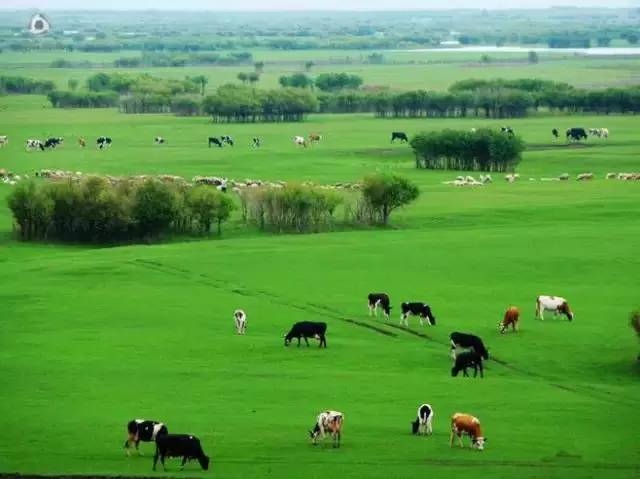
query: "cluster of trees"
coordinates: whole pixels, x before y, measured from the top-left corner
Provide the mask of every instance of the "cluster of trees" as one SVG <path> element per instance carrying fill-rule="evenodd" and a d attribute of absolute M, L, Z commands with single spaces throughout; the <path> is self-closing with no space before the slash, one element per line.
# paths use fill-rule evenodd
<path fill-rule="evenodd" d="M 202 103 L 202 111 L 212 117 L 214 122 L 263 122 L 302 121 L 305 115 L 316 110 L 317 106 L 317 99 L 312 93 L 304 89 L 290 88 L 285 88 L 270 90 L 259 90 L 243 86 L 230 84 L 219 87 L 214 95 L 205 97 Z"/>
<path fill-rule="evenodd" d="M 363 78 L 357 75 L 342 73 L 326 73 L 318 75 L 315 80 L 303 73 L 297 73 L 287 76 L 280 76 L 279 81 L 280 85 L 284 87 L 307 88 L 311 88 L 315 87 L 324 92 L 337 92 L 345 90 L 357 90 L 363 83 Z"/>
<path fill-rule="evenodd" d="M 188 77 L 183 80 L 167 79 L 155 77 L 149 74 L 143 74 L 135 75 L 119 73 L 108 74 L 104 73 L 98 73 L 93 75 L 86 80 L 87 89 L 94 92 L 109 91 L 114 91 L 120 94 L 146 94 L 175 95 L 189 93 L 198 93 L 201 89 L 201 81 L 200 77 Z"/>
<path fill-rule="evenodd" d="M 171 53 L 148 52 L 138 57 L 124 57 L 116 59 L 113 63 L 115 67 L 129 68 L 142 67 L 178 67 L 204 65 L 216 65 L 227 66 L 245 64 L 250 64 L 254 58 L 250 52 L 233 52 L 223 55 L 213 52 L 201 52 L 182 55 Z"/>
<path fill-rule="evenodd" d="M 438 132 L 426 132 L 416 135 L 410 142 L 415 154 L 417 168 L 457 170 L 495 172 L 513 171 L 520 160 L 524 145 L 520 137 L 488 129 L 480 129 L 476 131 L 461 131 L 448 129 Z"/>
<path fill-rule="evenodd" d="M 53 239 L 62 241 L 107 243 L 157 238 L 164 234 L 194 234 L 209 233 L 213 224 L 220 234 L 222 222 L 228 219 L 235 206 L 232 200 L 226 195 L 206 186 L 190 187 L 164 183 L 151 179 L 140 182 L 122 182 L 114 185 L 102 177 L 89 177 L 78 183 L 69 181 L 44 183 L 22 182 L 9 194 L 8 201 L 20 237 L 25 240 Z"/>
<path fill-rule="evenodd" d="M 82 92 L 54 90 L 47 94 L 47 98 L 54 108 L 99 108 L 114 107 L 118 105 L 119 101 L 119 95 L 115 92 L 108 91 L 102 92 Z"/>
<path fill-rule="evenodd" d="M 2 75 L 0 78 L 0 94 L 45 94 L 55 89 L 55 85 L 52 81 L 44 80 L 37 80 L 19 76 L 8 76 Z"/>

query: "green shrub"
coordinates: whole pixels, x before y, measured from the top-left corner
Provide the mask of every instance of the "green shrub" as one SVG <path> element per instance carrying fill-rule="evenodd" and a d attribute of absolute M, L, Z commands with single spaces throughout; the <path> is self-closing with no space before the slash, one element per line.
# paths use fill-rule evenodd
<path fill-rule="evenodd" d="M 367 206 L 370 217 L 368 218 L 371 223 L 380 223 L 387 226 L 391 213 L 395 210 L 416 200 L 419 196 L 420 192 L 418 187 L 414 183 L 407 179 L 397 175 L 387 174 L 375 174 L 365 178 L 363 183 L 362 192 L 363 198 Z"/>

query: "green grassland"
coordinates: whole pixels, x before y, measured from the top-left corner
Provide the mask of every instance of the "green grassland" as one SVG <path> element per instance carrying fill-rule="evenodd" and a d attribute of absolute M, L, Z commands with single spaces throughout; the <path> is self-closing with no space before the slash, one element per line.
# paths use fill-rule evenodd
<path fill-rule="evenodd" d="M 125 422 L 138 416 L 166 421 L 171 431 L 196 433 L 212 458 L 212 469 L 206 474 L 192 463 L 183 474 L 174 460 L 167 475 L 231 478 L 343 477 L 398 478 L 467 475 L 496 478 L 633 478 L 640 468 L 638 443 L 639 345 L 627 323 L 628 312 L 638 305 L 640 183 L 603 180 L 607 171 L 640 171 L 638 117 L 535 117 L 508 122 L 529 146 L 518 169 L 522 181 L 510 185 L 496 175 L 494 184 L 476 190 L 442 185 L 458 173 L 415 170 L 409 147 L 389 144 L 389 132 L 501 125 L 493 120 L 379 120 L 366 115 L 313 115 L 303 124 L 214 125 L 206 118 L 177 118 L 166 115 L 122 115 L 113 110 L 53 110 L 42 96 L 0 98 L 0 134 L 10 137 L 10 144 L 0 150 L 0 167 L 28 174 L 41 167 L 114 174 L 168 173 L 190 176 L 207 174 L 277 180 L 354 181 L 375 170 L 402 173 L 421 185 L 421 199 L 394 215 L 389 229 L 342 230 L 323 234 L 273 236 L 241 228 L 235 216 L 221 238 L 114 247 L 21 243 L 12 239 L 10 214 L 3 201 L 12 187 L 0 184 L 0 430 L 0 472 L 149 475 L 153 446 L 142 444 L 146 457 L 124 457 Z M 448 334 L 455 330 L 472 332 L 483 337 L 491 353 L 484 380 L 449 376 Z M 479 416 L 488 440 L 485 452 L 449 448 L 449 416 L 459 410 Z M 335 408 L 346 414 L 342 448 L 311 447 L 306 436 L 319 410 Z M 328 322 L 328 349 L 284 347 L 282 336 L 299 319 Z M 538 293 L 567 296 L 577 316 L 573 324 L 561 319 L 533 320 L 534 301 Z M 551 138 L 550 129 L 573 126 L 608 127 L 610 140 L 588 140 L 586 147 L 570 147 Z M 397 327 L 401 300 L 429 301 L 439 321 L 435 328 L 420 327 L 412 317 L 409 331 Z M 434 436 L 429 438 L 411 437 L 409 424 L 422 401 L 435 407 Z M 367 317 L 366 296 L 371 291 L 388 291 L 394 307 L 390 322 Z M 522 309 L 521 332 L 500 336 L 495 325 L 511 303 Z M 24 139 L 65 136 L 65 146 L 55 151 L 25 152 Z M 597 179 L 589 183 L 528 181 L 532 178 L 595 171 Z M 315 131 L 325 136 L 321 144 L 305 150 L 295 148 L 290 138 Z M 248 336 L 235 336 L 231 312 L 239 306 L 248 312 Z M 238 143 L 235 148 L 207 149 L 207 136 L 230 133 Z M 93 141 L 99 135 L 110 135 L 115 142 L 109 151 L 96 151 Z M 261 135 L 265 148 L 252 151 L 248 141 Z M 91 141 L 84 151 L 75 142 L 82 135 Z M 168 145 L 153 146 L 154 136 L 166 137 Z"/>
<path fill-rule="evenodd" d="M 479 78 L 483 79 L 502 78 L 510 79 L 535 78 L 566 82 L 578 87 L 601 88 L 608 86 L 620 86 L 640 83 L 640 61 L 636 58 L 607 57 L 588 58 L 566 54 L 541 53 L 539 64 L 527 64 L 525 53 L 490 53 L 492 62 L 488 64 L 480 63 L 481 53 L 455 52 L 383 52 L 386 63 L 378 65 L 362 63 L 370 52 L 354 51 L 331 51 L 279 52 L 258 50 L 252 52 L 256 61 L 265 61 L 265 69 L 257 86 L 264 88 L 277 87 L 280 76 L 304 71 L 304 62 L 309 61 L 317 62 L 310 75 L 333 72 L 345 72 L 362 76 L 366 85 L 382 86 L 392 85 L 394 89 L 413 89 L 444 90 L 457 81 L 464 78 Z M 60 89 L 67 89 L 67 81 L 72 78 L 81 81 L 98 72 L 149 73 L 166 78 L 181 79 L 186 76 L 205 75 L 210 80 L 206 90 L 211 93 L 220 85 L 231 82 L 237 82 L 237 73 L 254 70 L 252 65 L 221 66 L 196 66 L 181 68 L 112 68 L 113 61 L 119 57 L 138 56 L 133 52 L 94 54 L 75 52 L 71 54 L 34 52 L 24 54 L 0 53 L 0 75 L 15 75 L 52 80 Z M 49 63 L 60 58 L 73 62 L 90 61 L 95 64 L 93 68 L 48 68 Z"/>

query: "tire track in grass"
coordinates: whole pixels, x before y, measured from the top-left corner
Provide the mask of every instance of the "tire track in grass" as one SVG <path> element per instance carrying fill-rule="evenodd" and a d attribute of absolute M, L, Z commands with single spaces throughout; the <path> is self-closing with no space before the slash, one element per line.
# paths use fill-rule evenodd
<path fill-rule="evenodd" d="M 236 286 L 231 288 L 226 281 L 214 279 L 204 274 L 150 260 L 135 259 L 130 263 L 160 272 L 182 277 L 186 280 L 195 280 L 199 282 L 231 293 L 249 297 L 265 296 L 275 303 L 286 307 L 309 313 L 318 314 L 382 334 L 388 337 L 398 337 L 398 334 L 368 323 L 345 317 L 337 310 L 317 303 L 293 303 L 285 298 L 265 290 L 256 290 L 249 292 Z M 611 402 L 628 407 L 636 408 L 636 399 L 622 397 L 617 393 L 605 391 L 597 391 L 586 386 L 574 386 L 559 382 L 561 378 L 555 378 L 513 365 L 492 355 L 489 360 L 505 368 L 527 377 L 537 379 L 554 388 L 599 401 Z M 433 343 L 449 346 L 448 342 L 439 341 L 428 335 L 396 324 L 384 323 L 386 326 L 420 338 Z"/>

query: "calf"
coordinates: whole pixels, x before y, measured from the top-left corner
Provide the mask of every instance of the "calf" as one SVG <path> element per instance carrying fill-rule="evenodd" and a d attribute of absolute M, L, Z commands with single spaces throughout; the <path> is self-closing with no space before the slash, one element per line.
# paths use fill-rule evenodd
<path fill-rule="evenodd" d="M 553 311 L 555 317 L 559 314 L 564 314 L 570 322 L 574 319 L 574 315 L 565 299 L 561 297 L 541 295 L 536 298 L 536 319 L 544 320 L 543 311 Z"/>
<path fill-rule="evenodd" d="M 197 459 L 203 470 L 208 470 L 210 461 L 209 457 L 205 455 L 198 438 L 192 435 L 182 434 L 166 434 L 156 437 L 156 451 L 153 463 L 153 468 L 154 472 L 159 458 L 164 469 L 166 472 L 165 457 L 182 457 L 182 469 L 188 460 Z"/>
<path fill-rule="evenodd" d="M 322 140 L 322 136 L 319 134 L 315 133 L 311 133 L 309 136 L 309 143 L 311 144 L 318 143 Z"/>
<path fill-rule="evenodd" d="M 482 357 L 474 351 L 466 351 L 456 355 L 454 365 L 451 371 L 451 376 L 456 377 L 460 371 L 463 371 L 463 376 L 468 378 L 467 368 L 474 368 L 474 377 L 477 377 L 478 369 L 480 370 L 480 377 L 483 378 L 483 370 Z"/>
<path fill-rule="evenodd" d="M 409 141 L 407 136 L 406 133 L 402 132 L 392 132 L 391 137 L 391 143 L 395 143 L 395 140 L 399 140 L 406 143 Z"/>
<path fill-rule="evenodd" d="M 382 308 L 386 319 L 388 319 L 390 315 L 390 309 L 391 309 L 389 296 L 384 293 L 370 293 L 368 296 L 368 300 L 369 314 L 371 317 L 372 313 L 377 317 L 378 305 Z"/>
<path fill-rule="evenodd" d="M 479 337 L 471 334 L 456 332 L 450 334 L 452 356 L 455 360 L 456 355 L 455 352 L 458 347 L 465 349 L 472 349 L 485 360 L 489 359 L 488 351 Z"/>
<path fill-rule="evenodd" d="M 27 151 L 34 149 L 38 149 L 38 148 L 43 151 L 44 151 L 45 147 L 43 142 L 41 140 L 35 139 L 29 139 L 27 140 L 26 141 L 26 147 Z"/>
<path fill-rule="evenodd" d="M 427 319 L 428 324 L 432 326 L 436 325 L 436 319 L 431 310 L 430 306 L 425 303 L 412 302 L 408 303 L 404 301 L 401 305 L 401 315 L 400 324 L 405 324 L 408 328 L 408 315 L 417 315 L 419 318 L 420 325 L 423 325 L 423 319 Z"/>
<path fill-rule="evenodd" d="M 462 449 L 463 446 L 462 435 L 466 434 L 470 436 L 472 443 L 472 448 L 476 448 L 480 451 L 484 449 L 484 445 L 487 440 L 482 433 L 479 420 L 475 417 L 468 414 L 460 413 L 455 413 L 451 419 L 451 426 L 450 447 L 453 447 L 454 437 L 457 435 L 459 439 L 459 444 Z"/>
<path fill-rule="evenodd" d="M 86 147 L 86 140 L 83 138 L 79 138 L 78 141 L 79 146 L 83 148 Z"/>
<path fill-rule="evenodd" d="M 558 129 L 554 128 L 552 130 L 552 134 L 556 140 L 559 136 L 559 132 Z"/>
<path fill-rule="evenodd" d="M 60 137 L 53 137 L 47 139 L 44 144 L 44 147 L 47 148 L 55 149 L 57 146 L 61 146 L 63 143 L 64 139 Z"/>
<path fill-rule="evenodd" d="M 155 144 L 165 144 L 165 139 L 161 137 L 156 137 L 154 140 Z"/>
<path fill-rule="evenodd" d="M 510 306 L 506 311 L 503 320 L 499 321 L 498 328 L 501 335 L 511 326 L 514 332 L 518 331 L 517 330 L 517 324 L 519 320 L 520 312 L 518 308 L 514 306 Z"/>
<path fill-rule="evenodd" d="M 308 339 L 309 337 L 314 338 L 316 337 L 320 339 L 319 347 L 322 348 L 322 346 L 327 347 L 326 338 L 325 336 L 327 327 L 326 323 L 322 322 L 316 322 L 304 321 L 295 323 L 285 337 L 284 343 L 287 347 L 294 337 L 298 339 L 298 348 L 300 345 L 300 338 L 304 338 L 306 344 L 309 346 Z"/>
<path fill-rule="evenodd" d="M 261 146 L 261 139 L 258 137 L 253 137 L 252 140 L 252 146 L 256 148 L 260 148 Z"/>
<path fill-rule="evenodd" d="M 514 131 L 511 127 L 507 126 L 503 126 L 505 127 L 501 127 L 501 132 L 504 133 L 508 134 L 510 136 L 514 136 Z"/>
<path fill-rule="evenodd" d="M 213 145 L 212 144 L 217 146 L 220 148 L 224 147 L 223 146 L 223 142 L 219 138 L 215 137 L 209 137 L 208 140 L 208 146 L 210 147 Z"/>
<path fill-rule="evenodd" d="M 112 139 L 110 137 L 102 136 L 97 138 L 96 143 L 98 148 L 100 149 L 104 149 L 110 147 L 112 143 Z"/>
<path fill-rule="evenodd" d="M 422 404 L 418 409 L 417 418 L 415 421 L 411 422 L 413 434 L 423 434 L 432 435 L 432 420 L 434 416 L 434 412 L 432 407 L 428 404 Z"/>
<path fill-rule="evenodd" d="M 0 135 L 0 147 L 2 147 L 8 144 L 9 143 L 8 138 L 6 135 L 2 135 L 1 137 Z"/>
<path fill-rule="evenodd" d="M 294 144 L 297 146 L 301 146 L 305 148 L 307 147 L 307 142 L 305 138 L 301 136 L 295 136 L 294 139 Z"/>
<path fill-rule="evenodd" d="M 237 334 L 242 335 L 246 334 L 246 326 L 247 318 L 246 313 L 242 310 L 239 309 L 234 311 L 234 319 L 236 327 Z"/>
<path fill-rule="evenodd" d="M 131 421 L 127 424 L 128 436 L 124 444 L 127 454 L 130 455 L 130 447 L 133 442 L 139 455 L 142 455 L 139 449 L 139 442 L 150 442 L 155 441 L 158 436 L 168 433 L 168 429 L 163 423 L 156 421 L 140 419 L 136 419 Z"/>
<path fill-rule="evenodd" d="M 223 144 L 227 144 L 230 146 L 234 146 L 234 142 L 231 136 L 227 135 L 224 135 L 220 137 Z"/>
<path fill-rule="evenodd" d="M 341 412 L 335 411 L 326 411 L 319 414 L 315 425 L 313 429 L 309 431 L 313 444 L 316 445 L 318 438 L 324 439 L 325 435 L 325 431 L 329 431 L 333 440 L 333 447 L 340 447 L 341 433 L 344 420 L 344 416 Z"/>

